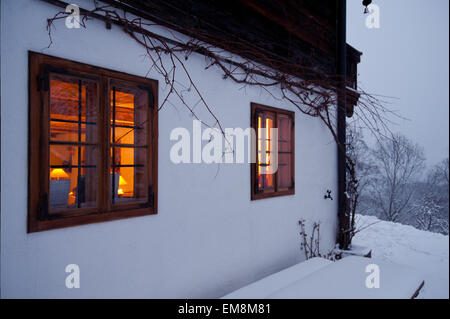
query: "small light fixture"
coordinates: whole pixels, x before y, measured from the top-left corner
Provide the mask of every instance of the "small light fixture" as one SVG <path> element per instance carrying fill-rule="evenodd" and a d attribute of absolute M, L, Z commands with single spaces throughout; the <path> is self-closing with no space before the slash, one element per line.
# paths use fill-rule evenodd
<path fill-rule="evenodd" d="M 119 180 L 119 187 L 117 193 L 119 195 L 124 195 L 123 185 L 127 185 L 127 183 L 125 179 L 120 175 Z"/>
<path fill-rule="evenodd" d="M 365 5 L 364 14 L 370 13 L 369 12 L 369 10 L 368 6 L 372 3 L 372 0 L 363 0 L 362 4 L 363 4 L 364 7 Z"/>
<path fill-rule="evenodd" d="M 63 169 L 59 168 L 55 168 L 50 172 L 50 176 L 51 180 L 66 180 L 70 178 L 70 177 Z"/>
<path fill-rule="evenodd" d="M 119 186 L 126 185 L 127 185 L 127 183 L 125 179 L 120 175 L 119 180 Z"/>

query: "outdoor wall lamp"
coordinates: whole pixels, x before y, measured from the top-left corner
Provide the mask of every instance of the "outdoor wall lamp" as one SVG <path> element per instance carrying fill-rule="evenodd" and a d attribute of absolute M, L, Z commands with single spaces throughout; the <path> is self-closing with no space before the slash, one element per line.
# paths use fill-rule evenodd
<path fill-rule="evenodd" d="M 364 14 L 370 13 L 369 12 L 368 6 L 372 3 L 372 0 L 363 0 L 362 4 L 363 4 L 364 7 L 365 5 Z"/>

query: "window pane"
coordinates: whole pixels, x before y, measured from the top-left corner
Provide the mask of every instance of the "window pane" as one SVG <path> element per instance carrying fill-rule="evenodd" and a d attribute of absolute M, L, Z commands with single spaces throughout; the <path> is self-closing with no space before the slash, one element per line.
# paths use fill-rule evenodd
<path fill-rule="evenodd" d="M 262 124 L 263 120 L 262 116 L 258 116 L 257 119 L 257 135 L 258 139 L 257 144 L 257 177 L 258 183 L 257 181 L 258 187 L 259 189 L 263 189 L 262 169 L 260 165 L 262 161 L 262 156 L 261 152 L 262 146 L 262 140 L 261 136 L 262 132 Z"/>
<path fill-rule="evenodd" d="M 111 164 L 117 167 L 124 165 L 130 166 L 131 165 L 137 165 L 141 166 L 145 165 L 147 149 L 143 147 L 142 148 L 124 147 L 115 147 L 111 149 L 111 154 L 113 154 L 112 158 L 114 162 Z"/>
<path fill-rule="evenodd" d="M 50 76 L 50 120 L 56 120 L 58 119 L 78 122 L 80 119 L 83 123 L 87 121 L 96 124 L 97 120 L 98 100 L 97 83 L 93 81 L 89 81 L 75 78 L 75 77 L 52 74 Z"/>
<path fill-rule="evenodd" d="M 78 166 L 78 157 L 80 160 L 80 165 L 96 166 L 97 156 L 97 146 L 88 146 L 66 145 L 50 145 L 50 166 L 63 166 L 67 167 L 74 166 Z M 78 154 L 81 156 L 79 158 Z"/>
<path fill-rule="evenodd" d="M 98 86 L 96 82 L 65 75 L 50 74 L 50 88 L 49 145 L 50 164 L 49 173 L 49 199 L 50 213 L 70 208 L 95 207 L 97 203 L 97 182 L 98 178 L 97 165 L 97 143 Z M 95 144 L 90 147 L 85 144 Z"/>
<path fill-rule="evenodd" d="M 96 165 L 97 157 L 97 152 L 96 147 L 90 146 L 85 146 L 81 147 L 70 145 L 50 145 L 50 167 L 49 178 L 50 192 L 49 197 L 50 209 L 75 208 L 96 206 L 97 190 L 97 169 Z M 80 158 L 80 165 L 77 164 Z"/>
<path fill-rule="evenodd" d="M 114 197 L 113 202 L 117 199 L 128 199 L 145 200 L 147 195 L 145 191 L 146 189 L 145 165 L 147 148 L 114 147 L 111 148 L 112 158 L 112 169 L 115 173 L 113 178 L 111 180 L 112 189 L 114 189 Z"/>
<path fill-rule="evenodd" d="M 258 172 L 257 176 L 258 182 L 258 188 L 260 188 L 262 190 L 269 190 L 273 189 L 274 183 L 273 185 L 274 177 L 273 179 L 274 175 L 272 174 L 265 174 L 264 171 L 265 165 L 257 165 Z"/>
<path fill-rule="evenodd" d="M 50 123 L 50 141 L 71 142 L 79 142 L 96 143 L 97 139 L 97 129 L 96 125 L 90 125 L 74 123 L 69 123 L 51 120 Z M 86 137 L 89 139 L 86 141 Z"/>
<path fill-rule="evenodd" d="M 115 144 L 128 144 L 141 145 L 146 145 L 146 136 L 145 132 L 144 127 L 137 127 L 133 128 L 129 127 L 122 127 L 116 124 L 115 129 L 111 126 L 111 141 L 113 144 L 113 137 L 114 135 Z"/>
<path fill-rule="evenodd" d="M 97 173 L 95 168 L 84 168 L 80 169 L 80 174 L 78 179 L 78 168 L 73 168 L 67 172 L 67 170 L 57 168 L 59 169 L 52 169 L 50 183 L 50 212 L 57 210 L 72 208 L 95 207 L 96 205 L 97 198 L 96 175 Z"/>
<path fill-rule="evenodd" d="M 147 121 L 148 95 L 146 91 L 138 89 L 122 89 L 114 86 L 111 92 L 111 142 L 117 144 L 129 144 L 146 145 L 147 143 L 146 135 Z"/>
<path fill-rule="evenodd" d="M 278 189 L 283 188 L 288 188 L 292 186 L 291 167 L 291 155 L 290 153 L 288 154 L 279 154 L 278 161 Z"/>
<path fill-rule="evenodd" d="M 265 113 L 257 116 L 257 121 L 258 129 L 257 136 L 258 134 L 257 173 L 257 178 L 258 188 L 262 190 L 269 190 L 273 189 L 274 185 L 274 181 L 273 174 L 271 174 L 271 166 L 270 150 L 272 146 L 273 140 L 271 129 L 274 128 L 274 115 L 270 113 Z"/>
<path fill-rule="evenodd" d="M 284 115 L 279 114 L 278 117 L 278 150 L 281 152 L 290 152 L 291 150 L 291 119 L 288 117 Z"/>
<path fill-rule="evenodd" d="M 111 142 L 113 146 L 111 149 L 111 200 L 113 204 L 117 203 L 133 201 L 146 201 L 148 196 L 148 190 L 146 173 L 147 169 L 147 153 L 148 151 L 146 134 L 147 130 L 148 95 L 147 91 L 138 88 L 115 85 L 112 82 L 111 97 Z M 122 145 L 128 147 L 120 147 Z"/>

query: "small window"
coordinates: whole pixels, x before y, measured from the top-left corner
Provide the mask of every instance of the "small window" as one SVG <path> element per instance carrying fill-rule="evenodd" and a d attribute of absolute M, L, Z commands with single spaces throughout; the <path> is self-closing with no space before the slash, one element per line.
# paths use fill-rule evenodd
<path fill-rule="evenodd" d="M 156 81 L 30 52 L 29 191 L 28 231 L 31 232 L 156 213 L 157 165 L 157 134 Z"/>
<path fill-rule="evenodd" d="M 251 164 L 251 178 L 252 186 L 251 199 L 253 200 L 277 196 L 290 195 L 295 193 L 294 168 L 294 113 L 289 111 L 284 110 L 252 103 L 251 108 L 252 127 L 255 131 L 256 135 L 256 154 L 256 163 Z M 276 165 L 272 165 L 271 151 L 277 152 Z"/>

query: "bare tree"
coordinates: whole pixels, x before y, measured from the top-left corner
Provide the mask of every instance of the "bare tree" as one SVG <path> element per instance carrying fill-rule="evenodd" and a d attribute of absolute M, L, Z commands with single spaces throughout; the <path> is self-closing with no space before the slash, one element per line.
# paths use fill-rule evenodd
<path fill-rule="evenodd" d="M 428 174 L 427 183 L 430 187 L 433 193 L 435 199 L 438 204 L 443 207 L 447 209 L 447 215 L 448 213 L 449 191 L 449 159 L 447 158 L 434 166 Z"/>
<path fill-rule="evenodd" d="M 367 200 L 367 190 L 373 183 L 373 178 L 377 169 L 373 162 L 370 149 L 364 140 L 363 134 L 361 129 L 353 123 L 348 123 L 346 139 L 347 163 L 347 192 L 350 220 L 350 236 L 352 239 L 358 231 L 356 228 L 356 214 L 363 214 L 368 209 Z"/>
<path fill-rule="evenodd" d="M 395 134 L 389 139 L 378 142 L 373 152 L 373 156 L 376 161 L 378 172 L 372 188 L 372 202 L 375 208 L 383 218 L 389 221 L 397 221 L 402 214 L 407 212 L 410 209 L 411 199 L 415 189 L 411 186 L 413 181 L 419 178 L 424 168 L 424 154 L 422 148 L 417 144 L 412 142 L 406 137 L 400 134 Z"/>
<path fill-rule="evenodd" d="M 428 231 L 438 232 L 448 234 L 448 213 L 446 217 L 442 215 L 442 207 L 438 197 L 432 196 L 435 194 L 427 194 L 422 197 L 419 205 L 415 205 L 414 211 L 415 223 L 416 228 Z"/>
<path fill-rule="evenodd" d="M 436 165 L 433 170 L 433 174 L 435 179 L 435 182 L 440 184 L 444 186 L 446 188 L 447 192 L 446 191 L 448 200 L 449 180 L 449 158 L 446 158 Z"/>
<path fill-rule="evenodd" d="M 449 206 L 449 160 L 447 158 L 432 168 L 428 174 L 425 182 L 421 183 L 419 191 L 421 195 L 419 201 L 414 206 L 414 224 L 417 228 L 429 231 L 439 232 L 444 234 L 448 234 Z"/>

